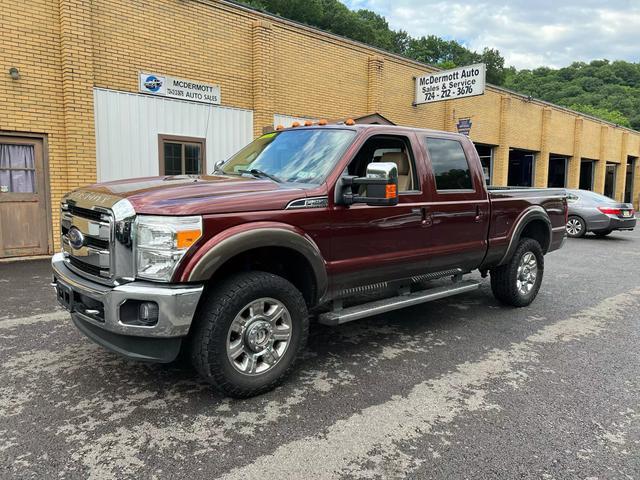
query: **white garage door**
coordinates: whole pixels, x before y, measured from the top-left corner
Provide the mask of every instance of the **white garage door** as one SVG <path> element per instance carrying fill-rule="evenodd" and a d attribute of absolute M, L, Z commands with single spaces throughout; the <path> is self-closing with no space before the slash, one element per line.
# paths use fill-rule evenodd
<path fill-rule="evenodd" d="M 204 145 L 203 160 L 207 173 L 211 172 L 215 163 L 224 160 L 250 142 L 253 138 L 253 111 L 211 105 L 96 88 L 94 93 L 98 181 L 107 181 L 127 178 L 159 175 L 161 154 L 159 147 L 163 139 L 184 139 Z M 192 143 L 187 143 L 187 150 Z"/>

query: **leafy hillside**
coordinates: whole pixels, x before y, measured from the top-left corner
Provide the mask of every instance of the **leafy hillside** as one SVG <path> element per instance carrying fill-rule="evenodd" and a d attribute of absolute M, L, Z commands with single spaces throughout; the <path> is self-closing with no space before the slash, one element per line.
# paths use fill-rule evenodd
<path fill-rule="evenodd" d="M 640 64 L 621 61 L 595 60 L 589 63 L 577 62 L 568 67 L 557 69 L 543 67 L 532 70 L 517 70 L 513 67 L 505 68 L 504 59 L 498 50 L 486 48 L 481 52 L 473 51 L 454 40 L 445 40 L 433 35 L 413 38 L 404 30 L 392 30 L 384 17 L 369 10 L 351 10 L 338 0 L 245 0 L 240 3 L 296 21 L 300 22 L 441 68 L 449 68 L 483 62 L 487 64 L 487 81 L 533 97 L 559 104 L 625 126 L 640 130 Z"/>
<path fill-rule="evenodd" d="M 507 70 L 503 86 L 510 89 L 555 103 L 625 126 L 640 130 L 640 64 L 621 61 L 595 60 L 589 63 L 575 62 L 570 66 L 558 69 L 552 69 L 543 67 L 532 70 L 516 70 L 512 68 Z"/>

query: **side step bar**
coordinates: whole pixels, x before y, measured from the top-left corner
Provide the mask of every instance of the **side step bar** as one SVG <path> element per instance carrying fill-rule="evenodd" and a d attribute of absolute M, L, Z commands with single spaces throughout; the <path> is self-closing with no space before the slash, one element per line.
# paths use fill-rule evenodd
<path fill-rule="evenodd" d="M 379 300 L 325 313 L 319 315 L 318 322 L 325 325 L 333 326 L 360 319 L 366 317 L 380 314 L 407 307 L 436 300 L 455 295 L 475 290 L 480 287 L 480 282 L 473 280 L 467 280 L 444 286 Z"/>

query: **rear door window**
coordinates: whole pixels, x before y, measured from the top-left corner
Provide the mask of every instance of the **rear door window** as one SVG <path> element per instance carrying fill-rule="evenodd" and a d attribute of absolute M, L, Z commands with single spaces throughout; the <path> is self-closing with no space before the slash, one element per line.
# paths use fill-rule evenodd
<path fill-rule="evenodd" d="M 455 140 L 426 137 L 426 147 L 430 158 L 436 184 L 437 191 L 458 190 L 474 190 L 470 169 L 467 159 L 462 146 L 459 142 Z"/>

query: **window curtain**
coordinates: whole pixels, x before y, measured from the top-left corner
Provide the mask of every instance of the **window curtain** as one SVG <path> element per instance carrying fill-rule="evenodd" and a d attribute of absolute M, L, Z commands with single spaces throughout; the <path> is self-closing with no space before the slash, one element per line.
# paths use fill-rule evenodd
<path fill-rule="evenodd" d="M 35 156 L 34 147 L 31 145 L 0 144 L 0 193 L 31 193 L 35 192 Z"/>

